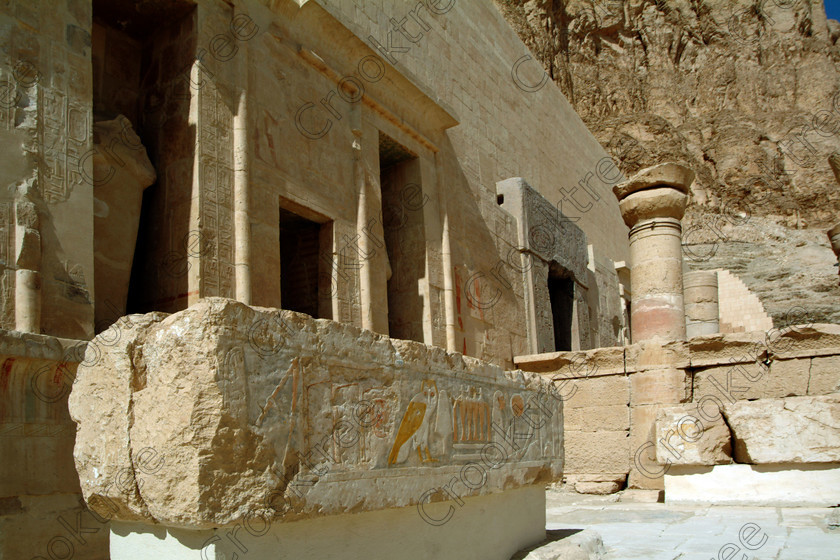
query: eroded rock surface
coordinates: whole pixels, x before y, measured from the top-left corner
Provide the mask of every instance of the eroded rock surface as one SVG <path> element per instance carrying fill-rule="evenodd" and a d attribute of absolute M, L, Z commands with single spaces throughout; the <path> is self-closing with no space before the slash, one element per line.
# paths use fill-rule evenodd
<path fill-rule="evenodd" d="M 840 52 L 837 21 L 826 19 L 822 0 L 802 0 L 755 2 L 751 0 L 662 1 L 648 0 L 561 0 L 554 2 L 527 0 L 497 0 L 497 5 L 602 145 L 614 156 L 627 176 L 654 164 L 669 161 L 681 162 L 696 172 L 692 203 L 682 225 L 686 234 L 695 225 L 719 248 L 709 261 L 690 262 L 692 269 L 731 268 L 761 299 L 767 310 L 778 323 L 793 305 L 812 300 L 812 321 L 840 322 L 840 289 L 824 230 L 837 223 L 840 195 L 836 179 L 838 164 L 828 156 L 840 150 Z M 686 243 L 701 243 L 694 234 L 685 236 Z"/>

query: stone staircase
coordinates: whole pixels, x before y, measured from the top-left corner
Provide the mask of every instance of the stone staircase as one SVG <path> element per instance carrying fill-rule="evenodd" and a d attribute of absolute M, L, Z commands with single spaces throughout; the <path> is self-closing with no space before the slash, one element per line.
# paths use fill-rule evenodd
<path fill-rule="evenodd" d="M 773 328 L 773 320 L 766 312 L 763 305 L 757 296 L 749 290 L 739 277 L 724 269 L 718 269 L 718 282 L 720 329 L 720 333 L 730 333 L 760 331 L 765 331 Z"/>

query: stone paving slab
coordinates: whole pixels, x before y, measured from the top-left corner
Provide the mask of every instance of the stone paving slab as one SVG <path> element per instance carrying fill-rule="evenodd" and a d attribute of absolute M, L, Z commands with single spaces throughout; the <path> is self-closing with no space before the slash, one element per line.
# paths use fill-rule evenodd
<path fill-rule="evenodd" d="M 801 508 L 702 506 L 619 502 L 619 495 L 601 496 L 588 496 L 551 489 L 547 493 L 547 529 L 592 529 L 601 535 L 607 552 L 603 560 L 714 560 L 718 559 L 783 560 L 819 559 L 840 560 L 840 528 L 829 526 L 829 516 L 835 514 L 838 508 Z"/>

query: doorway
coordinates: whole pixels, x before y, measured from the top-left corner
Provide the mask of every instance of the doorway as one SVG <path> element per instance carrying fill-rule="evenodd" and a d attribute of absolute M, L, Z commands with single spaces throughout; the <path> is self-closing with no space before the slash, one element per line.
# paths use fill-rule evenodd
<path fill-rule="evenodd" d="M 570 272 L 552 263 L 549 270 L 548 285 L 554 334 L 555 351 L 572 351 L 572 329 L 574 305 L 574 279 Z"/>
<path fill-rule="evenodd" d="M 422 191 L 419 159 L 415 154 L 381 131 L 379 137 L 379 162 L 384 236 L 388 260 L 387 304 L 388 312 L 389 334 L 394 338 L 424 342 L 423 316 L 424 306 L 420 283 L 425 274 L 425 230 L 422 206 L 426 197 Z"/>
<path fill-rule="evenodd" d="M 283 309 L 305 313 L 315 318 L 319 318 L 319 262 L 321 230 L 322 224 L 312 221 L 287 210 L 281 208 L 279 222 L 280 247 L 281 305 Z"/>

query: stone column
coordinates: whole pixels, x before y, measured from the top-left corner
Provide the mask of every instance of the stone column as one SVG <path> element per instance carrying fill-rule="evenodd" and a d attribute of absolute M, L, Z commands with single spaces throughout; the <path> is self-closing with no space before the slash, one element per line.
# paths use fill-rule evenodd
<path fill-rule="evenodd" d="M 673 340 L 685 340 L 686 333 L 683 292 L 681 234 L 681 223 L 694 175 L 690 169 L 673 163 L 667 163 L 645 169 L 630 179 L 613 187 L 623 219 L 630 229 L 629 235 L 631 266 L 631 335 L 633 343 L 657 337 Z"/>
<path fill-rule="evenodd" d="M 684 273 L 684 292 L 686 327 L 687 338 L 709 334 L 719 333 L 719 310 L 717 273 L 713 271 L 693 271 Z"/>
<path fill-rule="evenodd" d="M 838 259 L 838 263 L 840 263 L 840 223 L 838 223 L 827 232 L 831 247 L 835 255 Z M 837 272 L 840 274 L 840 271 Z"/>
<path fill-rule="evenodd" d="M 26 184 L 20 187 L 19 198 L 15 204 L 16 226 L 15 234 L 16 248 L 16 258 L 15 263 L 17 267 L 15 286 L 15 331 L 41 334 L 41 312 L 42 292 L 41 288 L 42 244 L 38 212 L 33 199 L 32 184 Z"/>

